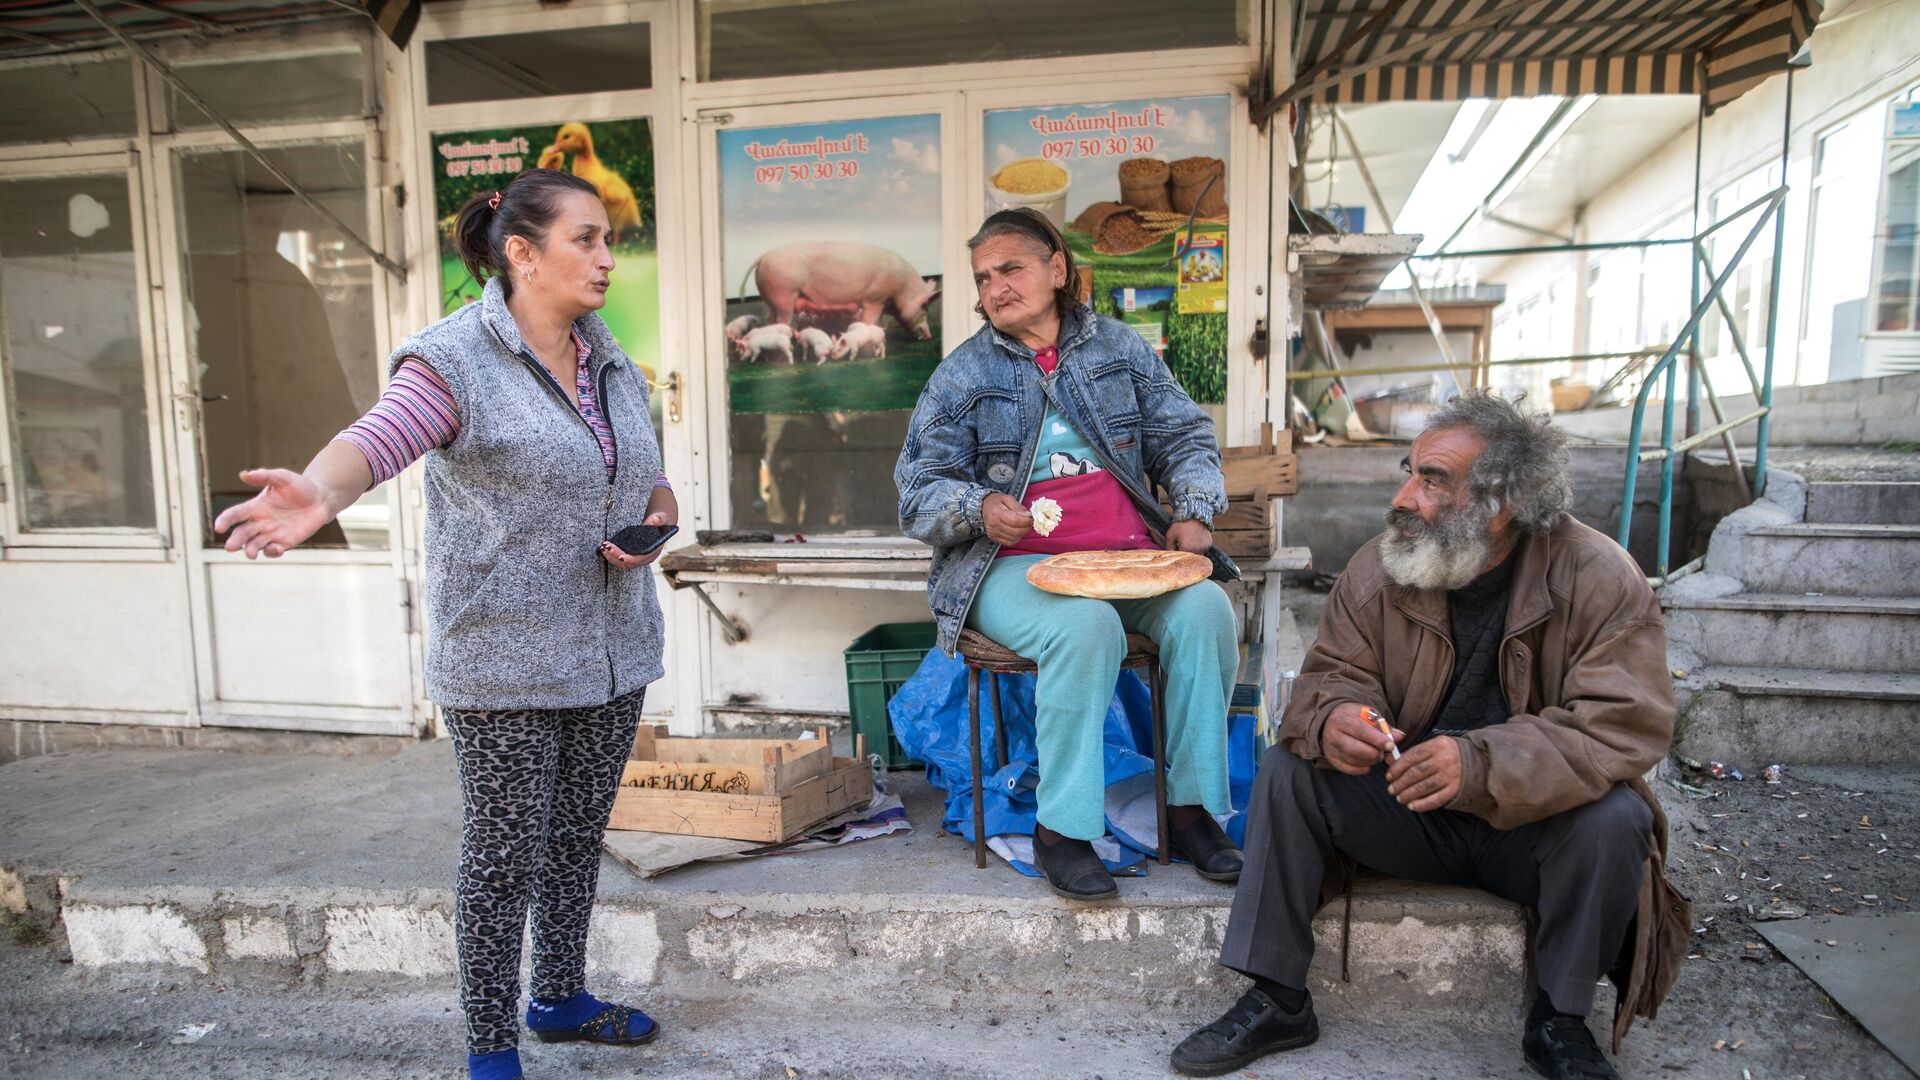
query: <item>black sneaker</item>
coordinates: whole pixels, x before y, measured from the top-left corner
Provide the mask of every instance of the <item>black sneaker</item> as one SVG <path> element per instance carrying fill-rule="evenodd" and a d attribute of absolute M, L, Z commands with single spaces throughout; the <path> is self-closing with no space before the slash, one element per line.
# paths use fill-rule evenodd
<path fill-rule="evenodd" d="M 1298 1013 L 1289 1013 L 1271 996 L 1257 988 L 1250 988 L 1220 1019 L 1188 1036 L 1171 1053 L 1170 1064 L 1177 1073 L 1190 1076 L 1216 1076 L 1239 1070 L 1267 1054 L 1304 1047 L 1316 1041 L 1320 1031 L 1309 994 Z"/>
<path fill-rule="evenodd" d="M 1242 869 L 1243 857 L 1241 849 L 1233 844 L 1213 817 L 1204 813 L 1186 826 L 1169 828 L 1170 847 L 1173 853 L 1189 861 L 1201 877 L 1216 882 L 1237 883 Z"/>
<path fill-rule="evenodd" d="M 1619 1075 L 1610 1064 L 1594 1039 L 1583 1017 L 1555 1016 L 1544 1021 L 1529 1024 L 1521 1044 L 1526 1060 L 1536 1073 L 1551 1080 L 1619 1080 Z"/>
<path fill-rule="evenodd" d="M 1033 844 L 1035 865 L 1055 893 L 1065 898 L 1078 901 L 1095 901 L 1108 899 L 1117 895 L 1117 884 L 1088 841 L 1062 836 L 1047 844 L 1036 834 Z"/>

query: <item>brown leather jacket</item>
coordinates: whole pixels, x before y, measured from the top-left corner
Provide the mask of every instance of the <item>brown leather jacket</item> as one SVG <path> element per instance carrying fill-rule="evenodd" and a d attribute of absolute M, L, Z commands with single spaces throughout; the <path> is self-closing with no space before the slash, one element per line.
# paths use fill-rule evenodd
<path fill-rule="evenodd" d="M 1691 905 L 1663 878 L 1667 822 L 1656 798 L 1641 777 L 1669 751 L 1675 714 L 1662 611 L 1640 570 L 1613 540 L 1565 515 L 1550 533 L 1525 536 L 1520 542 L 1500 655 L 1500 679 L 1512 713 L 1508 722 L 1460 736 L 1463 786 L 1448 808 L 1477 815 L 1498 829 L 1514 828 L 1595 801 L 1618 783 L 1627 783 L 1653 809 L 1654 831 L 1633 934 L 1632 973 L 1614 1023 L 1614 1049 L 1637 1014 L 1652 1018 L 1675 978 L 1690 935 Z M 1451 677 L 1454 659 L 1445 592 L 1402 588 L 1386 578 L 1374 539 L 1354 555 L 1330 595 L 1281 728 L 1281 743 L 1304 760 L 1320 764 L 1322 727 L 1337 704 L 1352 701 L 1380 708 L 1411 741 L 1432 725 Z"/>

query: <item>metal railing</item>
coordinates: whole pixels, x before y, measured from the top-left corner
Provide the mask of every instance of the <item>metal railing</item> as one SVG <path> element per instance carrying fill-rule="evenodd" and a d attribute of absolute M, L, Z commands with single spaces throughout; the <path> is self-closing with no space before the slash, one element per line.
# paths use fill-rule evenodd
<path fill-rule="evenodd" d="M 1748 496 L 1764 495 L 1774 352 L 1774 342 L 1784 205 L 1788 188 L 1783 184 L 1694 236 L 1691 246 L 1694 260 L 1710 282 L 1703 296 L 1696 280 L 1694 305 L 1687 321 L 1643 379 L 1633 405 L 1617 539 L 1623 548 L 1629 544 L 1640 464 L 1661 462 L 1654 584 L 1663 584 L 1698 569 L 1698 559 L 1670 574 L 1670 561 L 1674 460 L 1711 439 L 1722 439 L 1728 452 L 1730 466 L 1745 488 L 1745 473 L 1729 433 L 1744 424 L 1757 422 L 1755 445 L 1755 475 Z M 1750 249 L 1770 224 L 1774 227 L 1775 250 L 1763 375 L 1755 370 L 1744 339 L 1722 293 Z M 1699 331 L 1709 310 L 1718 305 L 1747 374 L 1758 408 L 1728 421 L 1700 356 Z M 1718 422 L 1678 441 L 1674 434 L 1678 363 L 1683 351 L 1689 363 L 1689 393 L 1698 380 Z M 1704 243 L 1714 233 L 1759 210 L 1726 268 L 1714 274 Z M 1643 450 L 1645 415 L 1651 391 L 1664 377 L 1660 442 L 1658 448 Z"/>

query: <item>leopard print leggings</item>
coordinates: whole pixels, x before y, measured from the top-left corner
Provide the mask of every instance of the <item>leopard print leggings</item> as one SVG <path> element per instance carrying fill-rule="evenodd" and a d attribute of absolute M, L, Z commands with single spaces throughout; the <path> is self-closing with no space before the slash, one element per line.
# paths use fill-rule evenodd
<path fill-rule="evenodd" d="M 567 998 L 584 988 L 585 945 L 601 857 L 600 846 L 625 761 L 631 749 L 645 694 L 641 689 L 598 707 L 547 710 L 443 711 L 454 746 L 463 799 L 463 826 L 455 921 L 461 1003 L 467 1020 L 469 1053 L 482 1054 L 516 1047 L 518 1039 L 519 970 L 523 927 L 532 908 L 532 995 L 539 998 Z"/>

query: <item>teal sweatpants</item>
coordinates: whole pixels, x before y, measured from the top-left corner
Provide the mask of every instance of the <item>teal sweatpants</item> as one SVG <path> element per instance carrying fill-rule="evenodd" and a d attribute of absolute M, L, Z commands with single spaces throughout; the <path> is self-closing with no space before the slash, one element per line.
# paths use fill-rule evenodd
<path fill-rule="evenodd" d="M 1105 833 L 1104 723 L 1129 632 L 1145 634 L 1158 644 L 1168 683 L 1165 698 L 1169 805 L 1200 805 L 1219 815 L 1230 811 L 1227 759 L 1227 711 L 1238 667 L 1236 621 L 1226 593 L 1211 580 L 1150 599 L 1109 601 L 1051 594 L 1028 584 L 1025 572 L 1044 556 L 1009 556 L 994 560 L 967 617 L 969 626 L 1037 664 L 1036 710 L 1039 822 L 1062 835 L 1091 841 Z"/>

